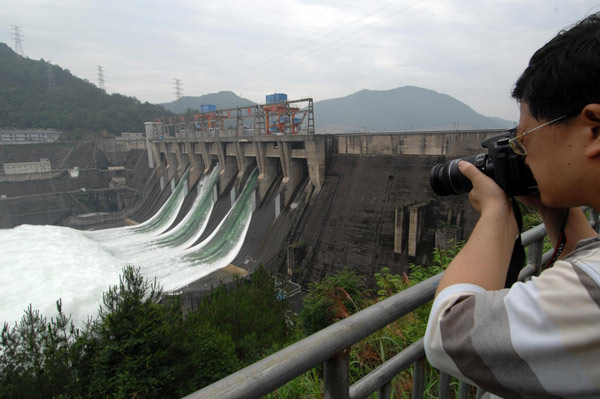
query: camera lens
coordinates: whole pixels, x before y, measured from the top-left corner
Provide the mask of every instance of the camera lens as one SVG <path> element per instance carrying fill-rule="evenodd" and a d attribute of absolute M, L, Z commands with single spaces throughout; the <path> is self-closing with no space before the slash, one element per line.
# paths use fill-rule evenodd
<path fill-rule="evenodd" d="M 435 165 L 430 171 L 429 177 L 431 187 L 437 195 L 445 196 L 469 192 L 473 188 L 470 180 L 461 173 L 458 167 L 458 163 L 462 160 L 469 162 L 477 166 L 481 170 L 486 173 L 485 163 L 487 156 L 486 154 L 479 154 L 460 159 L 455 159 L 443 164 Z"/>

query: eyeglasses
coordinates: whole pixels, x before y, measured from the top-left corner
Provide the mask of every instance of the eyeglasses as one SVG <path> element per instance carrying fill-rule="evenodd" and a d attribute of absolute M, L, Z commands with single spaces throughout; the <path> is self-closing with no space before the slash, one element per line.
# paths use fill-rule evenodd
<path fill-rule="evenodd" d="M 559 121 L 567 117 L 567 114 L 560 117 L 545 123 L 509 139 L 509 144 L 512 150 L 515 154 L 524 156 L 528 154 L 525 148 L 522 143 L 522 138 L 526 135 L 535 131 L 541 128 Z M 514 129 L 515 134 L 517 129 Z"/>

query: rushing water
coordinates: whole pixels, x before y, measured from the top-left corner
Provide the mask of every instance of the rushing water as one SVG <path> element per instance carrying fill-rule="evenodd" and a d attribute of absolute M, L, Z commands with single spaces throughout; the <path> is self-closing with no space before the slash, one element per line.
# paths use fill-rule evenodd
<path fill-rule="evenodd" d="M 196 199 L 190 210 L 177 226 L 165 232 L 173 222 L 182 205 L 187 189 L 184 177 L 159 212 L 147 222 L 136 226 L 94 231 L 81 231 L 65 227 L 24 225 L 9 229 L 0 230 L 0 289 L 2 293 L 0 304 L 0 321 L 12 324 L 20 319 L 25 308 L 30 304 L 48 318 L 56 314 L 56 301 L 61 298 L 65 314 L 71 314 L 76 324 L 81 324 L 90 316 L 95 317 L 102 298 L 102 293 L 110 286 L 118 283 L 119 275 L 125 265 L 134 265 L 140 268 L 143 275 L 151 279 L 156 278 L 166 291 L 176 290 L 207 274 L 231 263 L 242 246 L 253 211 L 253 193 L 257 172 L 253 173 L 237 201 L 218 227 L 201 243 L 190 247 L 202 234 L 214 205 L 214 186 L 218 176 L 218 169 L 200 181 Z"/>

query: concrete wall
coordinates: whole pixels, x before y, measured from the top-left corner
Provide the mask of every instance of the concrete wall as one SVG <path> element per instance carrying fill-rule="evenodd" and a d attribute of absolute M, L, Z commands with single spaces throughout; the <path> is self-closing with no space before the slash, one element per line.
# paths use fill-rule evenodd
<path fill-rule="evenodd" d="M 103 151 L 110 162 L 116 165 L 123 165 L 127 157 L 127 153 L 132 150 L 146 149 L 146 139 L 111 139 L 109 140 L 99 140 L 95 141 L 96 145 Z"/>
<path fill-rule="evenodd" d="M 43 158 L 49 159 L 51 164 L 54 169 L 60 169 L 63 162 L 72 152 L 76 151 L 77 143 L 52 143 L 48 144 L 37 144 L 15 145 L 0 145 L 0 164 L 9 163 L 38 161 Z"/>
<path fill-rule="evenodd" d="M 485 131 L 458 131 L 436 132 L 390 133 L 391 134 L 334 135 L 335 141 L 335 150 L 336 154 L 353 155 L 423 155 L 459 157 L 488 151 L 481 147 L 481 142 L 490 137 L 498 135 L 503 130 L 489 130 Z"/>
<path fill-rule="evenodd" d="M 428 172 L 433 165 L 448 160 L 445 156 L 399 155 L 344 155 L 332 156 L 321 192 L 314 197 L 305 213 L 302 230 L 291 245 L 306 245 L 306 254 L 302 260 L 297 257 L 294 269 L 294 280 L 306 287 L 308 283 L 321 280 L 327 276 L 345 270 L 353 270 L 365 278 L 366 285 L 373 287 L 373 275 L 386 266 L 395 274 L 407 273 L 409 263 L 428 265 L 431 260 L 433 248 L 448 246 L 448 239 L 462 240 L 467 237 L 477 218 L 477 213 L 471 208 L 466 195 L 438 197 L 433 194 L 429 186 Z"/>

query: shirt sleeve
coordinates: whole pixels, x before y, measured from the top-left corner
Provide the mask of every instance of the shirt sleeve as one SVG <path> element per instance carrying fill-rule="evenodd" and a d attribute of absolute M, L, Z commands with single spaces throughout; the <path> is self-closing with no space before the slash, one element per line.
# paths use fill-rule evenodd
<path fill-rule="evenodd" d="M 488 291 L 475 285 L 459 284 L 445 288 L 434 300 L 425 337 L 425 352 L 433 366 L 505 398 L 538 397 L 581 397 L 600 394 L 600 320 L 600 288 L 593 269 L 585 270 L 585 262 L 574 264 L 559 261 L 550 269 L 528 282 L 515 284 L 511 289 Z"/>
<path fill-rule="evenodd" d="M 462 374 L 449 354 L 444 350 L 442 337 L 441 335 L 440 324 L 447 314 L 449 310 L 462 301 L 472 295 L 479 292 L 485 292 L 485 288 L 472 284 L 455 284 L 444 289 L 436 297 L 432 306 L 424 339 L 426 355 L 429 361 L 434 367 L 447 372 L 467 382 L 474 384 L 466 376 Z"/>

